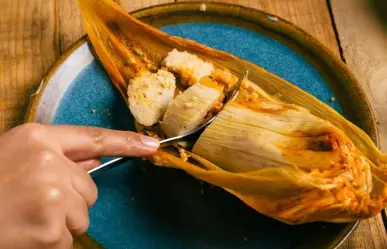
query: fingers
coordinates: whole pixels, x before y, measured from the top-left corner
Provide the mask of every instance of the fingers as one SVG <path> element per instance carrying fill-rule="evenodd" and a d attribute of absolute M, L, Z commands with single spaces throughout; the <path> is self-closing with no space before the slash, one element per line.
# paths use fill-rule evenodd
<path fill-rule="evenodd" d="M 87 171 L 92 169 L 98 166 L 102 163 L 100 159 L 88 159 L 90 160 L 85 160 L 76 162 L 78 166 L 79 166 L 85 170 Z"/>
<path fill-rule="evenodd" d="M 87 207 L 91 207 L 95 202 L 97 200 L 98 192 L 97 188 L 94 182 L 89 174 L 83 169 L 76 166 L 78 165 L 74 165 L 72 170 L 74 171 L 74 174 L 71 180 L 72 186 L 75 191 L 79 193 L 79 195 L 83 198 L 86 203 Z"/>
<path fill-rule="evenodd" d="M 112 130 L 94 127 L 74 126 L 64 126 L 46 126 L 50 137 L 59 143 L 65 155 L 74 161 L 79 161 L 92 158 L 96 158 L 104 156 L 145 156 L 153 154 L 159 148 L 159 140 L 133 132 L 121 131 Z"/>
<path fill-rule="evenodd" d="M 89 225 L 89 219 L 88 208 L 92 206 L 95 202 L 97 198 L 97 188 L 91 177 L 87 173 L 84 169 L 80 168 L 79 165 L 74 164 L 70 166 L 74 174 L 71 181 L 72 183 L 72 190 L 70 194 L 72 195 L 71 202 L 68 203 L 68 211 L 66 219 L 66 224 L 69 231 L 74 235 L 80 235 L 84 233 L 87 229 Z"/>
<path fill-rule="evenodd" d="M 65 229 L 63 237 L 57 248 L 60 249 L 73 249 L 73 237 L 69 230 Z"/>
<path fill-rule="evenodd" d="M 72 235 L 80 235 L 84 233 L 87 229 L 89 226 L 90 221 L 89 220 L 88 208 L 83 198 L 75 191 L 73 191 L 73 195 L 72 202 L 67 204 L 69 205 L 68 209 L 68 213 L 66 219 L 66 225 L 68 229 Z"/>
<path fill-rule="evenodd" d="M 63 229 L 62 235 L 60 239 L 57 243 L 51 245 L 47 245 L 47 244 L 39 248 L 50 249 L 72 249 L 73 247 L 73 237 L 69 231 L 68 229 Z"/>
<path fill-rule="evenodd" d="M 67 209 L 66 224 L 69 231 L 74 235 L 80 235 L 84 233 L 87 229 L 89 225 L 89 219 L 88 208 L 92 206 L 95 202 L 97 198 L 97 188 L 95 184 L 89 174 L 81 167 L 77 164 L 66 158 L 62 158 L 65 162 L 66 160 L 68 165 L 65 167 L 72 172 L 71 177 L 71 185 L 68 191 L 69 197 L 71 201 L 67 202 Z M 98 160 L 92 159 L 91 161 L 100 161 Z"/>

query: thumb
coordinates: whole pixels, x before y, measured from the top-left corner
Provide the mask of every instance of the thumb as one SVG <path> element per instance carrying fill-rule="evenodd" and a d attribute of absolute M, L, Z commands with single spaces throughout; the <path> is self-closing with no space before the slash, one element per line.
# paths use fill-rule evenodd
<path fill-rule="evenodd" d="M 119 131 L 95 127 L 60 125 L 51 125 L 46 127 L 50 136 L 54 141 L 58 142 L 64 154 L 73 161 L 83 161 L 88 159 L 99 158 L 105 156 L 138 156 L 138 157 L 150 155 L 157 151 L 160 145 L 159 140 L 154 138 L 137 133 L 128 131 Z"/>

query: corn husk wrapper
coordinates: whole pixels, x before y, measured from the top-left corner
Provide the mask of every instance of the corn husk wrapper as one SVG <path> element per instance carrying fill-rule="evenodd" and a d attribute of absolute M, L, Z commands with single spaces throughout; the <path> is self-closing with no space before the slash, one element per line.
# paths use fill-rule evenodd
<path fill-rule="evenodd" d="M 223 109 L 215 121 L 207 129 L 198 140 L 192 152 L 187 152 L 191 160 L 185 161 L 171 149 L 161 149 L 150 159 L 157 165 L 181 169 L 195 177 L 225 189 L 259 212 L 266 215 L 290 224 L 295 224 L 318 221 L 339 222 L 348 222 L 367 218 L 377 214 L 387 205 L 387 157 L 381 153 L 367 134 L 325 104 L 306 92 L 257 66 L 229 54 L 181 38 L 170 36 L 133 18 L 111 0 L 78 0 L 88 35 L 95 51 L 112 81 L 126 99 L 126 89 L 128 80 L 148 70 L 155 71 L 169 51 L 175 48 L 195 54 L 219 68 L 227 68 L 237 76 L 242 76 L 249 69 L 249 82 L 244 82 L 243 90 L 238 98 Z M 275 99 L 268 94 L 281 93 L 283 102 Z M 238 157 L 242 158 L 239 163 L 228 159 Z M 221 138 L 221 142 L 217 143 L 214 138 Z"/>

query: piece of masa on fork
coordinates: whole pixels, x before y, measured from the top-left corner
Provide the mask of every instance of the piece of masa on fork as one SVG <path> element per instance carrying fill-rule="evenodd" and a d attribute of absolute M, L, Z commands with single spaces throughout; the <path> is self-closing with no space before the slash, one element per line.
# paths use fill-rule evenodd
<path fill-rule="evenodd" d="M 88 172 L 91 176 L 95 176 L 104 171 L 108 170 L 117 166 L 121 164 L 122 163 L 134 158 L 135 157 L 119 157 L 113 159 L 94 168 L 88 171 Z M 161 140 L 160 141 L 160 145 L 164 145 L 163 146 L 171 144 L 184 139 L 204 129 L 205 128 L 214 121 L 217 116 L 216 114 L 215 116 L 210 119 L 203 124 L 196 128 L 182 135 L 172 137 Z M 239 79 L 237 84 L 233 91 L 231 91 L 227 94 L 225 103 L 223 104 L 225 105 L 236 97 L 240 89 L 240 87 L 244 79 L 248 77 L 248 71 L 245 72 L 244 76 Z"/>

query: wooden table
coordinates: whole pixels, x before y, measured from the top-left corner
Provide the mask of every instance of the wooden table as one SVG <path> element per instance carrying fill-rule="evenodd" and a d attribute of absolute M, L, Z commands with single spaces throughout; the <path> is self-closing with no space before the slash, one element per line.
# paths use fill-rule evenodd
<path fill-rule="evenodd" d="M 222 0 L 226 2 L 237 3 L 259 9 L 276 14 L 297 24 L 320 40 L 338 56 L 345 61 L 363 86 L 371 102 L 378 120 L 381 143 L 381 150 L 387 152 L 387 8 L 382 0 L 250 0 Z M 0 134 L 21 123 L 29 100 L 29 96 L 35 92 L 43 76 L 50 67 L 67 48 L 84 33 L 78 8 L 75 0 L 0 0 Z M 381 215 L 362 222 L 356 230 L 341 248 L 387 249 L 387 241 L 386 228 Z M 173 0 L 116 0 L 128 11 L 161 3 L 173 2 Z"/>

